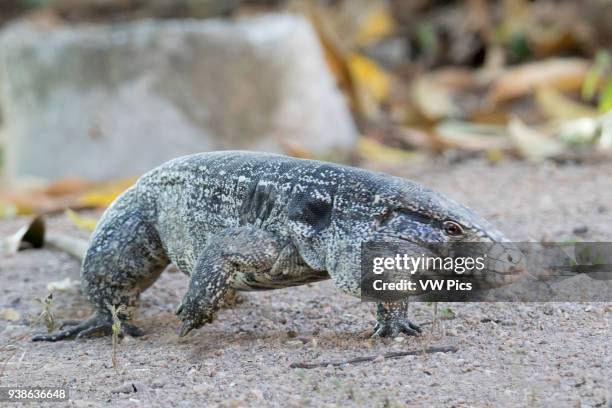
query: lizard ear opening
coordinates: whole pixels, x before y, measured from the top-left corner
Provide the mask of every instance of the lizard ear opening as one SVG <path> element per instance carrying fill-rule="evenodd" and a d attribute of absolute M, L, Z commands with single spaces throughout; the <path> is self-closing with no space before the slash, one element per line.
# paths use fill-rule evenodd
<path fill-rule="evenodd" d="M 330 225 L 333 205 L 333 198 L 329 192 L 319 190 L 316 188 L 309 188 L 303 192 L 296 193 L 290 202 L 288 208 L 288 217 L 293 227 L 301 234 L 308 237 L 311 237 L 320 233 Z"/>
<path fill-rule="evenodd" d="M 383 227 L 392 219 L 394 215 L 394 211 L 389 208 L 385 208 L 382 212 L 374 217 L 375 222 L 374 223 L 375 227 L 378 228 Z"/>

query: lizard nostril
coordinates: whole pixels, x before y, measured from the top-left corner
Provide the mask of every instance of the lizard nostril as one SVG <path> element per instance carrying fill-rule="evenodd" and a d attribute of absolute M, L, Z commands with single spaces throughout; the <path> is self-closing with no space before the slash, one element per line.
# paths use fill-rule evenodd
<path fill-rule="evenodd" d="M 510 255 L 508 255 L 507 259 L 509 262 L 513 262 L 513 257 Z"/>

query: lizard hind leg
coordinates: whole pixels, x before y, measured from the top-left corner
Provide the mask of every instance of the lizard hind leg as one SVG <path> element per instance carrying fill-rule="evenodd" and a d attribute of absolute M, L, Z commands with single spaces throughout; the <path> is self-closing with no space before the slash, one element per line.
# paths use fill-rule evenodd
<path fill-rule="evenodd" d="M 44 341 L 53 342 L 62 340 L 75 338 L 81 332 L 90 328 L 97 326 L 106 321 L 106 319 L 98 313 L 94 313 L 91 317 L 86 320 L 75 325 L 70 325 L 70 327 L 64 330 L 59 331 L 54 333 L 46 334 L 35 335 L 32 339 L 32 341 Z M 71 321 L 65 323 L 75 323 Z"/>
<path fill-rule="evenodd" d="M 66 339 L 92 337 L 99 335 L 110 335 L 112 331 L 113 319 L 110 305 L 121 308 L 118 317 L 122 323 L 122 333 L 134 336 L 142 335 L 143 331 L 129 323 L 138 306 L 139 295 L 157 279 L 169 261 L 163 249 L 156 230 L 144 220 L 138 210 L 125 210 L 119 200 L 117 208 L 111 208 L 103 217 L 94 233 L 90 247 L 84 259 L 81 271 L 81 285 L 82 291 L 94 308 L 94 314 L 86 320 L 54 333 L 34 336 L 33 341 L 57 341 Z"/>
<path fill-rule="evenodd" d="M 75 325 L 71 325 L 69 328 L 54 333 L 37 335 L 32 338 L 32 341 L 41 341 L 52 342 L 76 338 L 78 339 L 91 337 L 111 335 L 113 322 L 110 314 L 103 314 L 96 312 L 88 319 Z M 144 335 L 143 331 L 133 324 L 122 322 L 120 337 L 126 334 L 135 337 Z"/>
<path fill-rule="evenodd" d="M 417 325 L 408 320 L 407 314 L 408 310 L 408 302 L 402 302 L 398 303 L 378 303 L 377 308 L 377 322 L 372 337 L 396 337 L 403 333 L 407 335 L 417 335 L 421 333 L 421 328 Z"/>

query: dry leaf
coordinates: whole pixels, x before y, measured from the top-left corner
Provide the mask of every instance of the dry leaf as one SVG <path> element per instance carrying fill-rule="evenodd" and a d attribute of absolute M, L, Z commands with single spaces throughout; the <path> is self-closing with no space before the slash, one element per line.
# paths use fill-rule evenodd
<path fill-rule="evenodd" d="M 579 145 L 582 144 L 595 144 L 600 150 L 604 150 L 612 148 L 612 112 L 595 118 L 582 118 L 562 123 L 557 130 L 560 139 L 569 144 Z"/>
<path fill-rule="evenodd" d="M 420 149 L 431 150 L 439 146 L 433 135 L 432 135 L 424 130 L 412 127 L 391 126 L 386 131 L 385 138 L 395 142 L 403 148 L 414 149 Z"/>
<path fill-rule="evenodd" d="M 19 190 L 5 193 L 3 199 L 15 207 L 18 215 L 45 214 L 63 211 L 67 206 L 78 207 L 83 207 L 75 202 L 77 198 L 73 195 L 66 196 L 62 195 L 51 195 L 39 190 Z"/>
<path fill-rule="evenodd" d="M 13 203 L 5 202 L 0 201 L 0 219 L 4 218 L 13 217 L 19 215 L 19 211 L 18 207 L 14 204 Z"/>
<path fill-rule="evenodd" d="M 68 235 L 56 233 L 48 233 L 44 243 L 49 246 L 65 252 L 80 261 L 84 259 L 86 253 L 89 247 L 89 241 L 82 239 L 73 237 Z"/>
<path fill-rule="evenodd" d="M 549 86 L 562 91 L 575 91 L 580 90 L 589 69 L 590 63 L 588 60 L 576 58 L 557 58 L 544 61 L 525 64 L 512 68 L 501 75 L 494 83 L 488 97 L 493 103 L 498 103 L 520 97 L 530 93 L 533 89 L 543 86 Z"/>
<path fill-rule="evenodd" d="M 61 195 L 66 195 L 78 193 L 82 193 L 92 186 L 92 183 L 82 179 L 74 178 L 69 178 L 67 179 L 62 179 L 54 182 L 47 187 L 44 191 L 47 194 L 56 196 Z"/>
<path fill-rule="evenodd" d="M 599 136 L 599 140 L 598 144 L 601 149 L 612 149 L 612 111 L 602 116 L 599 121 L 600 122 L 601 132 Z"/>
<path fill-rule="evenodd" d="M 468 118 L 471 122 L 479 124 L 487 124 L 506 125 L 508 122 L 510 117 L 508 111 L 496 110 L 491 110 L 484 106 L 483 109 L 477 109 L 473 111 L 469 114 Z"/>
<path fill-rule="evenodd" d="M 597 115 L 597 111 L 587 105 L 575 101 L 564 95 L 556 89 L 547 86 L 537 88 L 535 96 L 537 105 L 546 116 L 552 119 L 569 120 L 584 117 L 592 117 Z"/>
<path fill-rule="evenodd" d="M 479 124 L 456 121 L 445 121 L 436 126 L 434 130 L 440 140 L 448 146 L 460 148 L 466 150 L 476 151 L 499 150 L 508 150 L 511 146 L 507 131 L 504 126 L 485 124 Z"/>
<path fill-rule="evenodd" d="M 291 4 L 295 12 L 302 13 L 308 16 L 314 27 L 320 40 L 324 53 L 327 64 L 329 67 L 340 87 L 347 95 L 350 105 L 358 120 L 365 115 L 365 110 L 355 84 L 347 62 L 350 51 L 345 38 L 337 33 L 330 18 L 327 8 L 321 6 L 315 2 L 296 2 Z"/>
<path fill-rule="evenodd" d="M 576 145 L 589 144 L 595 141 L 600 129 L 598 120 L 591 118 L 582 118 L 570 121 L 561 124 L 558 133 L 560 139 L 569 144 Z"/>
<path fill-rule="evenodd" d="M 12 191 L 2 191 L 2 202 L 0 205 L 0 217 L 8 217 L 22 215 L 32 215 L 35 211 L 35 206 L 42 203 L 26 194 Z"/>
<path fill-rule="evenodd" d="M 60 291 L 68 291 L 79 286 L 81 282 L 77 280 L 73 280 L 67 277 L 60 281 L 49 282 L 47 285 L 47 289 L 49 292 Z"/>
<path fill-rule="evenodd" d="M 43 188 L 32 188 L 1 192 L 0 217 L 12 215 L 46 214 L 63 211 L 67 208 L 80 209 L 92 207 L 107 207 L 124 191 L 135 182 L 135 177 L 123 180 L 98 185 L 78 180 L 63 180 Z"/>
<path fill-rule="evenodd" d="M 290 156 L 298 158 L 309 159 L 315 159 L 315 156 L 311 150 L 296 142 L 288 140 L 280 140 L 279 143 L 282 147 L 285 153 Z"/>
<path fill-rule="evenodd" d="M 531 161 L 536 162 L 559 155 L 565 150 L 563 143 L 555 139 L 549 137 L 530 127 L 525 124 L 518 118 L 513 118 L 508 125 L 508 131 L 515 146 L 522 156 Z"/>
<path fill-rule="evenodd" d="M 359 46 L 366 46 L 374 43 L 391 34 L 395 31 L 395 22 L 393 17 L 390 13 L 386 4 L 381 2 L 370 9 L 367 14 L 363 17 L 361 25 L 359 27 L 355 37 L 355 44 Z"/>
<path fill-rule="evenodd" d="M 453 94 L 451 90 L 426 77 L 422 77 L 413 82 L 411 93 L 412 97 L 420 112 L 428 119 L 432 121 L 436 121 L 445 118 L 460 116 L 461 111 L 453 99 Z"/>
<path fill-rule="evenodd" d="M 65 214 L 72 222 L 76 226 L 81 229 L 87 230 L 91 232 L 95 230 L 98 221 L 94 218 L 82 216 L 70 209 L 65 210 Z"/>
<path fill-rule="evenodd" d="M 504 152 L 500 150 L 495 149 L 486 151 L 485 156 L 488 162 L 492 164 L 496 164 L 500 162 L 504 159 Z"/>
<path fill-rule="evenodd" d="M 380 103 L 388 99 L 392 80 L 390 75 L 374 61 L 366 57 L 359 54 L 354 53 L 349 56 L 348 63 L 349 68 L 354 81 L 359 88 L 367 92 L 376 102 Z"/>
<path fill-rule="evenodd" d="M 581 93 L 584 100 L 589 101 L 593 99 L 598 89 L 603 86 L 604 81 L 605 83 L 606 74 L 612 66 L 612 58 L 609 52 L 602 50 L 597 52 L 594 63 L 587 74 L 584 81 Z"/>
<path fill-rule="evenodd" d="M 331 26 L 328 16 L 325 13 L 323 8 L 314 3 L 305 3 L 303 8 L 296 10 L 307 15 L 311 21 L 318 35 L 325 54 L 326 61 L 329 67 L 339 84 L 345 88 L 350 87 L 350 75 L 347 71 L 346 64 L 346 59 L 349 52 L 348 47 L 334 31 Z"/>
<path fill-rule="evenodd" d="M 78 202 L 81 206 L 92 207 L 99 207 L 104 208 L 109 206 L 112 202 L 135 182 L 135 177 L 105 184 L 97 187 L 91 190 L 79 197 Z"/>
<path fill-rule="evenodd" d="M 0 309 L 0 318 L 4 320 L 15 322 L 20 320 L 21 316 L 19 312 L 16 310 L 12 308 L 2 308 L 4 309 Z"/>
<path fill-rule="evenodd" d="M 607 111 L 612 111 L 612 77 L 606 83 L 603 88 L 600 95 L 600 100 L 598 106 L 599 112 L 604 113 L 609 112 Z"/>
<path fill-rule="evenodd" d="M 426 78 L 441 87 L 451 90 L 463 90 L 475 87 L 477 84 L 476 76 L 472 70 L 461 68 L 453 67 L 451 68 L 444 68 L 438 69 L 428 74 L 421 75 L 421 78 Z"/>
<path fill-rule="evenodd" d="M 0 244 L 0 254 L 3 256 L 9 256 L 17 253 L 19 249 L 22 242 L 22 239 L 26 232 L 28 227 L 24 226 L 25 227 L 20 228 L 17 232 L 10 236 L 6 238 L 4 238 Z"/>
<path fill-rule="evenodd" d="M 0 243 L 0 255 L 7 256 L 15 254 L 25 243 L 35 248 L 39 248 L 44 245 L 45 235 L 45 223 L 42 217 L 38 216 L 31 221 L 28 225 L 24 226 L 12 235 L 4 239 Z"/>
<path fill-rule="evenodd" d="M 412 162 L 421 157 L 419 153 L 407 151 L 403 149 L 398 149 L 384 145 L 370 138 L 364 137 L 360 137 L 358 144 L 358 149 L 361 156 L 368 160 L 376 162 L 380 162 L 391 165 L 400 165 Z"/>

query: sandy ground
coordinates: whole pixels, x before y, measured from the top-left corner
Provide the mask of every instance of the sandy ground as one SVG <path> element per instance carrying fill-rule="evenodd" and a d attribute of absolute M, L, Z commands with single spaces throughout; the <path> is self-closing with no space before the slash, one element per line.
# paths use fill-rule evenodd
<path fill-rule="evenodd" d="M 456 312 L 456 319 L 441 321 L 437 328 L 425 324 L 424 335 L 417 338 L 374 340 L 368 338 L 374 319 L 373 305 L 342 295 L 328 282 L 271 292 L 245 294 L 246 301 L 220 313 L 217 321 L 179 341 L 176 333 L 179 323 L 173 312 L 188 283 L 184 274 L 166 272 L 143 296 L 139 324 L 148 334 L 141 338 L 128 338 L 120 345 L 118 374 L 111 366 L 111 340 L 107 338 L 51 343 L 21 342 L 3 370 L 0 385 L 31 385 L 68 386 L 72 402 L 53 406 L 270 406 L 550 407 L 610 407 L 610 327 L 612 307 L 610 303 L 556 303 L 540 304 L 488 303 L 443 304 Z M 430 165 L 417 169 L 395 171 L 448 194 L 482 213 L 514 240 L 571 238 L 576 227 L 589 227 L 582 240 L 612 240 L 612 164 L 585 166 L 528 165 L 510 162 L 492 166 L 478 160 L 451 165 Z M 27 324 L 41 309 L 32 299 L 46 295 L 46 284 L 69 277 L 78 279 L 78 263 L 67 255 L 49 250 L 24 251 L 10 258 L 0 260 L 0 308 L 14 307 L 22 316 L 21 322 L 0 321 L 0 344 L 29 331 Z M 361 356 L 378 356 L 392 351 L 417 350 L 432 346 L 456 346 L 457 352 L 429 354 L 310 369 L 289 368 L 295 362 L 337 362 Z M 89 313 L 88 304 L 77 290 L 55 293 L 55 308 L 58 319 L 83 318 Z M 432 321 L 432 306 L 422 303 L 412 306 L 413 321 L 420 323 Z M 50 219 L 50 229 L 84 235 L 60 216 Z M 0 221 L 0 238 L 24 223 L 24 219 Z"/>

